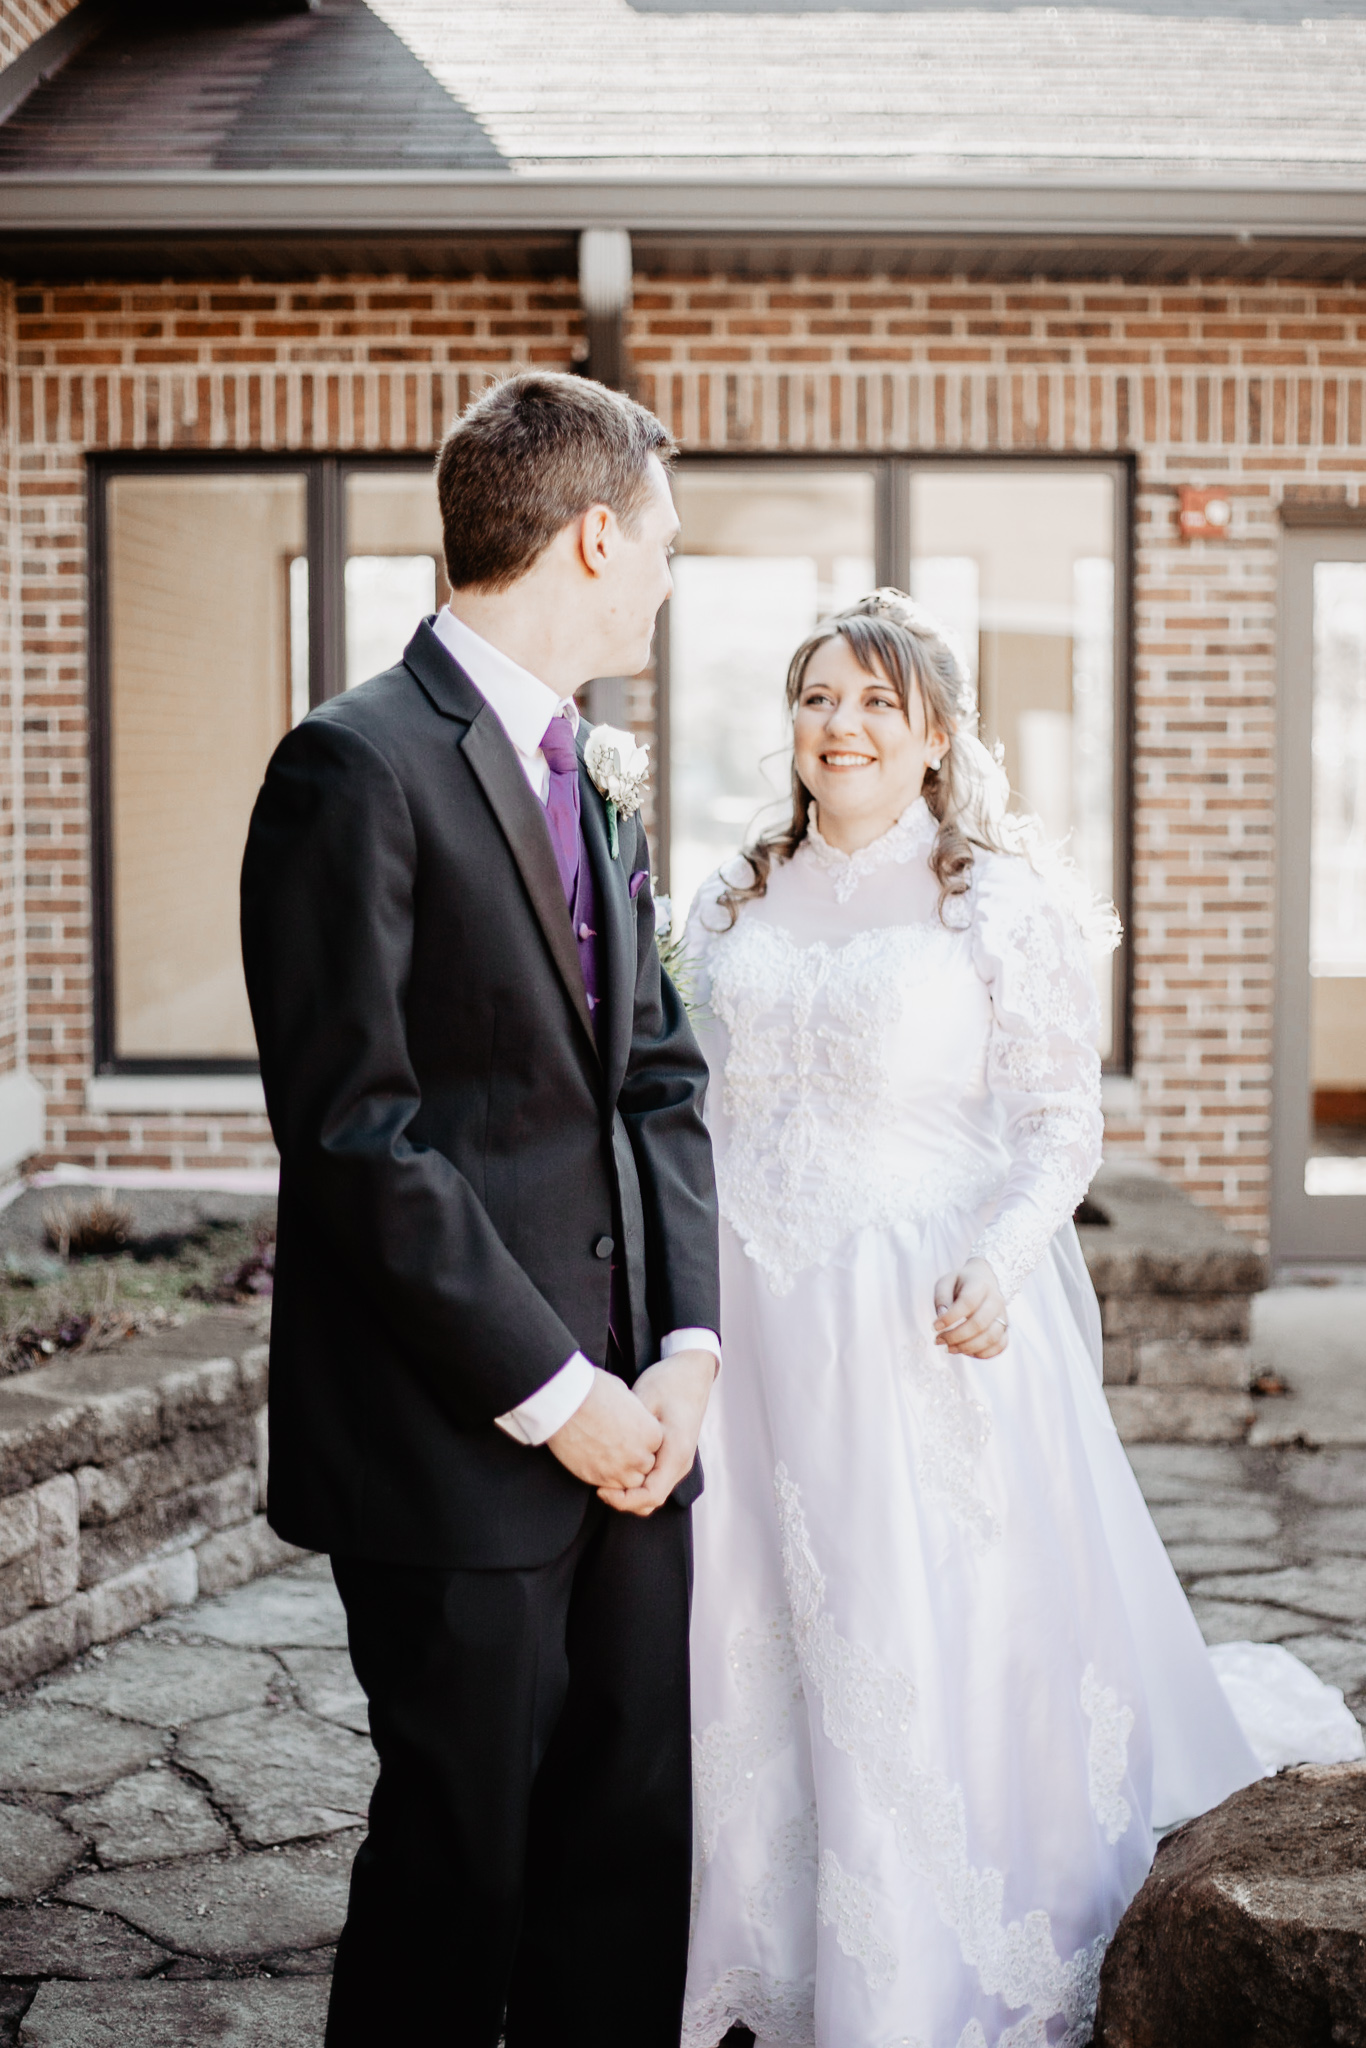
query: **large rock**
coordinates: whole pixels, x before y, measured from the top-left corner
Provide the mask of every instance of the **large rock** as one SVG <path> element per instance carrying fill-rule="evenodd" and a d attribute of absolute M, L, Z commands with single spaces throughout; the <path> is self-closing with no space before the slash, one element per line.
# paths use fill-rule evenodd
<path fill-rule="evenodd" d="M 1366 2048 L 1366 1763 L 1296 1769 L 1257 1783 L 1163 1840 L 1150 1876 L 1119 1926 L 1103 1966 L 1095 2035 L 1096 2048 L 1273 2048 Z"/>

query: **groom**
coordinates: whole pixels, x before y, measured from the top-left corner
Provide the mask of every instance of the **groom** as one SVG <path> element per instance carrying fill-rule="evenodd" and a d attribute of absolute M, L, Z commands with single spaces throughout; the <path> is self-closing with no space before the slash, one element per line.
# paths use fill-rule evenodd
<path fill-rule="evenodd" d="M 592 676 L 639 672 L 647 658 L 677 525 L 664 466 L 674 449 L 660 422 L 638 405 L 582 378 L 527 372 L 479 398 L 446 437 L 436 469 L 451 605 L 418 627 L 398 666 L 312 712 L 277 748 L 253 815 L 241 883 L 245 967 L 281 1176 L 270 1395 L 272 1524 L 286 1540 L 330 1553 L 381 1767 L 332 1982 L 327 2048 L 494 2048 L 505 2025 L 508 2048 L 678 2048 L 687 1937 L 690 1831 L 687 1627 L 696 1441 L 719 1357 L 716 1213 L 700 1051 L 656 954 L 647 844 L 638 817 L 620 818 L 614 854 L 605 803 L 586 771 L 573 692 Z"/>

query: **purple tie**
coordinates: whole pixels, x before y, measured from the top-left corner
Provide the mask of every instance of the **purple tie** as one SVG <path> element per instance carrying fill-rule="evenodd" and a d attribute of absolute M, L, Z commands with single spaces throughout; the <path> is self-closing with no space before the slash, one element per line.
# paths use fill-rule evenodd
<path fill-rule="evenodd" d="M 550 771 L 546 815 L 554 852 L 567 903 L 572 908 L 574 900 L 580 860 L 580 794 L 578 778 L 578 758 L 574 733 L 568 717 L 557 713 L 550 721 L 540 744 Z"/>

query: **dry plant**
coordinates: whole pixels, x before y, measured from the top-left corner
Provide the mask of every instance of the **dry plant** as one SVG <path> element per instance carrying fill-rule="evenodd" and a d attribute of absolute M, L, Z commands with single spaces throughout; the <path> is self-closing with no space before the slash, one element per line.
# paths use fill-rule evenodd
<path fill-rule="evenodd" d="M 107 1254 L 119 1251 L 126 1245 L 133 1230 L 134 1221 L 131 1210 L 104 1194 L 98 1194 L 85 1201 L 53 1203 L 43 1209 L 42 1222 L 48 1243 L 65 1259 L 73 1255 Z"/>

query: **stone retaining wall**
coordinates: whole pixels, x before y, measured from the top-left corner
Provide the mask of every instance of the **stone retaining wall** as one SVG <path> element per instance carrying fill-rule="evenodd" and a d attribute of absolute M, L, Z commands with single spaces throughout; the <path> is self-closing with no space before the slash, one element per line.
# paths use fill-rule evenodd
<path fill-rule="evenodd" d="M 225 1591 L 300 1554 L 278 1541 L 265 1522 L 267 1350 L 258 1316 L 224 1310 L 108 1350 L 85 1352 L 0 1382 L 0 1692 L 202 1595 Z M 1106 1394 L 1125 1441 L 1235 1440 L 1251 1426 L 1249 1327 L 1251 1296 L 1267 1283 L 1265 1260 L 1212 1215 L 1163 1180 L 1104 1169 L 1080 1221 L 1079 1235 L 1101 1306 Z"/>
<path fill-rule="evenodd" d="M 72 1357 L 0 1382 L 0 1692 L 203 1594 L 225 1591 L 298 1555 L 271 1533 L 265 1520 L 267 1346 L 255 1316 L 223 1312 L 204 1315 L 185 1326 Z"/>
<path fill-rule="evenodd" d="M 1160 1178 L 1105 1167 L 1097 1177 L 1078 1221 L 1078 1233 L 1101 1308 L 1106 1394 L 1125 1442 L 1241 1440 L 1252 1425 L 1250 1326 L 1252 1297 L 1268 1283 L 1267 1261 L 1215 1215 Z"/>

